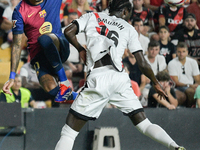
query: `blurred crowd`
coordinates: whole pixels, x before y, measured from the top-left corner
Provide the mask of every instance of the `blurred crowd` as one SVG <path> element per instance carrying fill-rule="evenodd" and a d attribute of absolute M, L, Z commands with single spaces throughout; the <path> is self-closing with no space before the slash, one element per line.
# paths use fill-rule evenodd
<path fill-rule="evenodd" d="M 168 4 L 167 1 L 161 0 L 131 0 L 133 7 L 129 22 L 135 29 L 138 33 L 138 37 L 143 49 L 143 53 L 147 62 L 150 64 L 158 80 L 169 97 L 165 99 L 160 100 L 156 92 L 149 79 L 140 71 L 134 56 L 126 49 L 123 57 L 124 69 L 128 73 L 131 80 L 132 87 L 144 107 L 165 107 L 170 110 L 175 109 L 178 107 L 200 108 L 200 72 L 199 74 L 200 62 L 200 0 L 185 0 L 183 5 Z M 29 55 L 26 48 L 27 46 L 27 39 L 25 35 L 23 35 L 21 58 L 24 64 L 21 68 L 17 77 L 16 75 L 16 83 L 11 90 L 15 93 L 16 89 L 25 88 L 30 92 L 24 91 L 28 96 L 26 104 L 21 107 L 32 107 L 36 108 L 57 107 L 65 106 L 72 103 L 71 101 L 61 104 L 55 103 L 53 98 L 42 89 L 37 78 L 36 73 L 30 63 Z M 108 13 L 108 0 L 63 0 L 60 10 L 60 18 L 62 27 L 62 31 L 75 19 L 86 13 L 93 12 L 101 12 Z M 78 51 L 70 44 L 70 55 L 68 59 L 64 64 L 65 72 L 74 91 L 79 91 L 84 84 L 86 77 L 85 66 L 82 60 L 80 59 Z M 1 47 L 2 51 L 11 46 L 12 42 L 12 13 L 15 7 L 21 0 L 0 0 L 0 36 L 3 40 Z M 86 40 L 84 33 L 77 34 L 78 41 L 86 48 Z M 0 101 L 6 101 L 6 96 L 1 92 Z M 23 98 L 21 94 L 19 98 Z M 114 106 L 106 106 L 109 107 L 116 107 Z M 18 96 L 14 94 L 15 98 Z"/>

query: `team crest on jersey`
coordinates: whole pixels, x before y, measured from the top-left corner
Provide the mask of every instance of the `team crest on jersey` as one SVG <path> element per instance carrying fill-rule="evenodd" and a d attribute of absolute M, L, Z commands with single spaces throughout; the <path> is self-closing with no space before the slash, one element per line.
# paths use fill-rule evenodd
<path fill-rule="evenodd" d="M 15 28 L 16 26 L 16 24 L 17 20 L 12 20 L 12 28 Z"/>
<path fill-rule="evenodd" d="M 51 33 L 52 31 L 52 24 L 49 22 L 44 22 L 40 28 L 39 30 L 40 34 Z"/>
<path fill-rule="evenodd" d="M 40 10 L 39 14 L 41 18 L 42 18 L 46 17 L 47 13 L 46 13 L 45 9 L 41 11 Z"/>

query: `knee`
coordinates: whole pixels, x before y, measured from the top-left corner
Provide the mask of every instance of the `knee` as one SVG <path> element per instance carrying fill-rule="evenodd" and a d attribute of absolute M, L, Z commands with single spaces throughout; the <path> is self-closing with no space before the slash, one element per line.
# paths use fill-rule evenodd
<path fill-rule="evenodd" d="M 188 88 L 185 92 L 186 95 L 194 95 L 195 91 L 193 88 Z"/>
<path fill-rule="evenodd" d="M 38 42 L 44 49 L 44 50 L 48 48 L 51 44 L 52 42 L 53 44 L 53 41 L 49 35 L 44 34 L 42 35 L 38 38 Z"/>
<path fill-rule="evenodd" d="M 145 133 L 149 126 L 153 125 L 152 124 L 147 117 L 146 119 L 141 122 L 137 125 L 136 126 L 136 127 L 140 132 Z"/>

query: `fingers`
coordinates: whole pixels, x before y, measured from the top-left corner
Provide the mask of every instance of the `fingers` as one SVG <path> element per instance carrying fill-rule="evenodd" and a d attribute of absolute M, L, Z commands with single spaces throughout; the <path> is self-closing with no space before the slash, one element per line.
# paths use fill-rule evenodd
<path fill-rule="evenodd" d="M 8 94 L 12 96 L 12 93 L 10 91 L 11 85 L 12 87 L 12 82 L 7 81 L 4 85 L 2 89 L 4 93 Z"/>

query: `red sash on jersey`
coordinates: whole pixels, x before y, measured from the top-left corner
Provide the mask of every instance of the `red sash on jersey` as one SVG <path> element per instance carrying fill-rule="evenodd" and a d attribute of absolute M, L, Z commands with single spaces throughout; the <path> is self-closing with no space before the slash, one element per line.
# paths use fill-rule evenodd
<path fill-rule="evenodd" d="M 99 34 L 107 36 L 107 35 L 109 31 L 109 30 L 105 25 L 103 22 L 103 20 L 102 22 L 99 16 L 97 12 L 96 14 L 94 11 L 94 14 L 99 25 L 100 26 L 104 26 L 107 28 L 102 28 L 96 27 L 96 29 Z M 102 30 L 105 29 L 105 31 Z"/>
<path fill-rule="evenodd" d="M 148 13 L 146 12 L 148 11 L 142 11 L 142 14 L 141 12 L 140 17 L 143 21 L 144 22 L 146 18 Z"/>
<path fill-rule="evenodd" d="M 176 16 L 175 16 L 173 20 L 175 20 L 176 22 L 176 19 L 179 23 L 183 18 L 183 15 L 184 7 L 181 7 L 178 12 Z M 175 24 L 171 23 L 168 25 L 170 31 L 174 31 L 174 30 L 177 26 L 179 24 Z"/>

